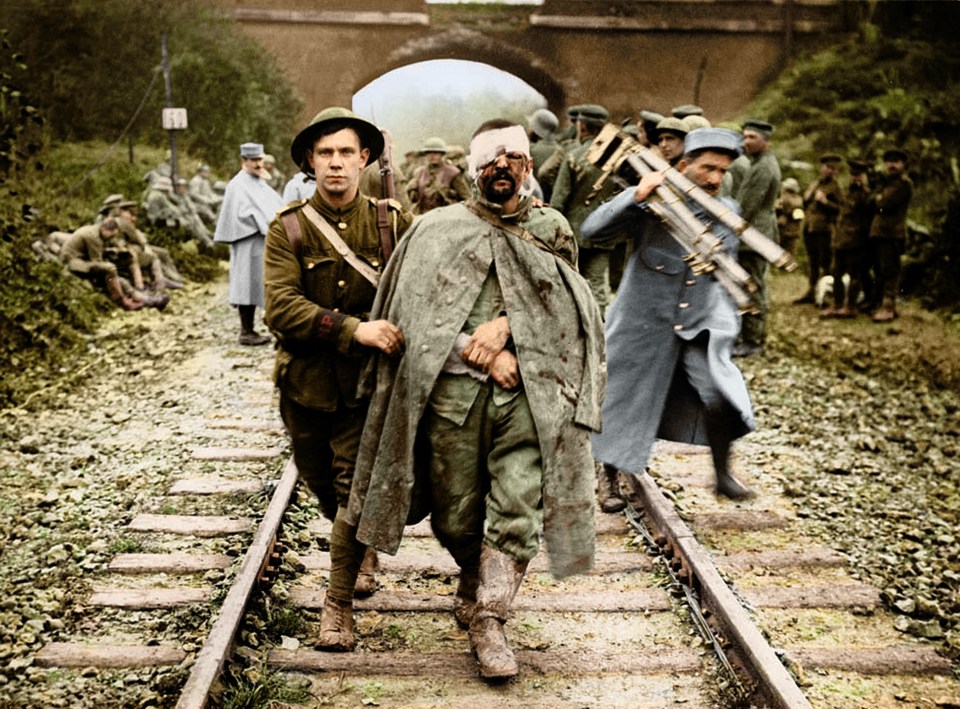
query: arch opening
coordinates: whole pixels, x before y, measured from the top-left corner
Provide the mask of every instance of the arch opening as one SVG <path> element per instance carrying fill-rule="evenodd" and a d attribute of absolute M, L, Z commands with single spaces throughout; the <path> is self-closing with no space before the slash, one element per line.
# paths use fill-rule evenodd
<path fill-rule="evenodd" d="M 439 136 L 449 145 L 466 146 L 474 129 L 485 120 L 495 117 L 503 117 L 525 125 L 526 117 L 537 109 L 548 105 L 547 97 L 523 79 L 500 68 L 478 61 L 455 59 L 429 59 L 399 66 L 369 82 L 354 94 L 352 104 L 354 112 L 390 130 L 397 155 L 419 148 L 425 139 Z"/>

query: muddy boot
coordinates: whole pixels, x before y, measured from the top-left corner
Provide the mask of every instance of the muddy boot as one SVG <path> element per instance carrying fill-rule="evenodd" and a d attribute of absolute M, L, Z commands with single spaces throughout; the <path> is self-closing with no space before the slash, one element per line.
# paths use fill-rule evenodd
<path fill-rule="evenodd" d="M 162 312 L 168 304 L 170 299 L 168 295 L 163 293 L 144 293 L 142 296 L 142 303 L 144 307 L 152 307 Z"/>
<path fill-rule="evenodd" d="M 322 612 L 320 631 L 316 646 L 319 650 L 335 652 L 350 652 L 356 647 L 356 641 L 353 630 L 352 603 L 338 601 L 332 598 L 327 594 Z"/>
<path fill-rule="evenodd" d="M 892 299 L 888 298 L 884 298 L 880 308 L 873 313 L 872 318 L 872 322 L 887 322 L 891 321 L 897 317 L 894 303 Z"/>
<path fill-rule="evenodd" d="M 472 650 L 477 659 L 479 673 L 482 678 L 489 680 L 505 680 L 516 676 L 518 668 L 514 655 L 507 643 L 503 630 L 512 601 L 526 570 L 527 562 L 518 562 L 504 553 L 484 545 L 480 559 L 480 581 L 474 615 L 469 627 L 469 637 Z"/>
<path fill-rule="evenodd" d="M 602 511 L 606 513 L 616 513 L 621 511 L 625 508 L 626 504 L 619 487 L 619 474 L 617 468 L 604 463 L 599 466 L 598 473 L 598 500 Z"/>
<path fill-rule="evenodd" d="M 112 300 L 125 310 L 130 311 L 136 311 L 142 309 L 145 305 L 140 301 L 127 296 L 124 292 L 119 280 L 116 276 L 108 276 L 105 281 L 107 292 Z"/>
<path fill-rule="evenodd" d="M 453 611 L 456 622 L 461 628 L 468 629 L 474 616 L 477 596 L 477 590 L 480 582 L 479 567 L 479 557 L 461 565 L 457 590 L 454 598 Z"/>
<path fill-rule="evenodd" d="M 377 591 L 378 587 L 375 573 L 378 569 L 378 556 L 376 550 L 371 547 L 367 547 L 358 574 L 354 589 L 354 593 L 356 597 L 364 597 L 369 596 Z"/>

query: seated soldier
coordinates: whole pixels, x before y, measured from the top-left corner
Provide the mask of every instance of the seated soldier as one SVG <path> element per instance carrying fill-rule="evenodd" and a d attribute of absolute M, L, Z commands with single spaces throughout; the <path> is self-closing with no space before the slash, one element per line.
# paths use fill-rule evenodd
<path fill-rule="evenodd" d="M 137 267 L 131 270 L 131 280 L 135 288 L 142 290 L 147 287 L 153 290 L 177 290 L 182 288 L 184 281 L 167 249 L 149 244 L 147 237 L 137 226 L 137 203 L 123 198 L 119 193 L 106 198 L 101 206 L 96 222 L 101 221 L 109 216 L 116 218 L 121 236 L 134 256 Z"/>
<path fill-rule="evenodd" d="M 129 282 L 119 276 L 118 263 L 131 263 L 134 257 L 120 237 L 119 227 L 115 217 L 108 217 L 99 224 L 86 225 L 75 231 L 64 244 L 60 253 L 61 259 L 73 274 L 91 281 L 103 290 L 116 303 L 126 310 L 138 310 L 144 307 L 154 307 L 162 311 L 169 301 L 169 296 L 162 294 L 150 294 L 134 288 Z"/>

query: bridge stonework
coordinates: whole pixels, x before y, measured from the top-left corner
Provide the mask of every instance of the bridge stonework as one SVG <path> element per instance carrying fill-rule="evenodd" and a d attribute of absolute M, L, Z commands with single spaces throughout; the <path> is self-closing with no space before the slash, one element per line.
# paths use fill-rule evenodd
<path fill-rule="evenodd" d="M 546 0 L 540 5 L 441 5 L 409 0 L 221 0 L 243 28 L 272 54 L 306 101 L 301 123 L 327 105 L 350 105 L 353 94 L 392 69 L 432 59 L 457 59 L 481 62 L 513 74 L 541 93 L 558 116 L 570 103 L 595 102 L 609 107 L 613 119 L 636 115 L 639 108 L 667 111 L 673 105 L 692 102 L 703 106 L 708 117 L 715 122 L 730 119 L 742 111 L 763 84 L 777 74 L 794 53 L 822 45 L 855 28 L 858 3 L 825 0 Z"/>

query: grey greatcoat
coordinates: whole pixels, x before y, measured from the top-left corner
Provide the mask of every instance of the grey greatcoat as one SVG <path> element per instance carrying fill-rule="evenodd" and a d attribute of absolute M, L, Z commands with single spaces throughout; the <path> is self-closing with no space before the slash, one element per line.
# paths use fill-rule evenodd
<path fill-rule="evenodd" d="M 707 445 L 703 404 L 686 379 L 681 362 L 682 349 L 695 340 L 706 345 L 708 373 L 737 420 L 730 423 L 735 438 L 755 429 L 750 399 L 741 373 L 730 357 L 740 326 L 736 306 L 721 285 L 709 275 L 694 276 L 682 258 L 681 248 L 643 204 L 635 203 L 633 186 L 592 212 L 582 224 L 582 236 L 591 241 L 608 240 L 625 231 L 633 236 L 633 250 L 616 297 L 607 314 L 605 329 L 607 347 L 608 387 L 602 410 L 603 430 L 593 436 L 594 458 L 628 472 L 644 472 L 656 438 Z M 738 239 L 728 230 L 715 224 L 712 233 L 723 241 L 726 250 L 735 257 Z M 699 207 L 690 205 L 702 222 L 706 219 Z M 735 203 L 725 200 L 735 210 Z"/>
<path fill-rule="evenodd" d="M 217 223 L 214 241 L 230 244 L 230 265 L 228 295 L 228 302 L 233 305 L 250 305 L 263 307 L 264 301 L 263 266 L 265 235 L 276 212 L 284 206 L 280 195 L 265 182 L 241 169 L 227 184 Z"/>
<path fill-rule="evenodd" d="M 370 319 L 386 318 L 400 327 L 405 336 L 405 354 L 398 359 L 379 356 L 365 385 L 372 397 L 355 471 L 347 521 L 358 525 L 357 539 L 387 553 L 396 553 L 406 521 L 418 519 L 417 506 L 424 498 L 413 490 L 429 462 L 415 454 L 415 441 L 421 418 L 439 373 L 479 295 L 491 267 L 495 267 L 509 321 L 523 385 L 534 418 L 542 454 L 544 535 L 552 573 L 559 578 L 589 570 L 593 561 L 595 531 L 593 521 L 595 475 L 589 433 L 599 428 L 604 383 L 602 326 L 599 311 L 582 277 L 562 259 L 576 260 L 576 245 L 565 218 L 546 207 L 531 207 L 528 199 L 514 225 L 534 234 L 549 251 L 480 218 L 464 203 L 434 210 L 414 221 L 384 271 Z"/>

